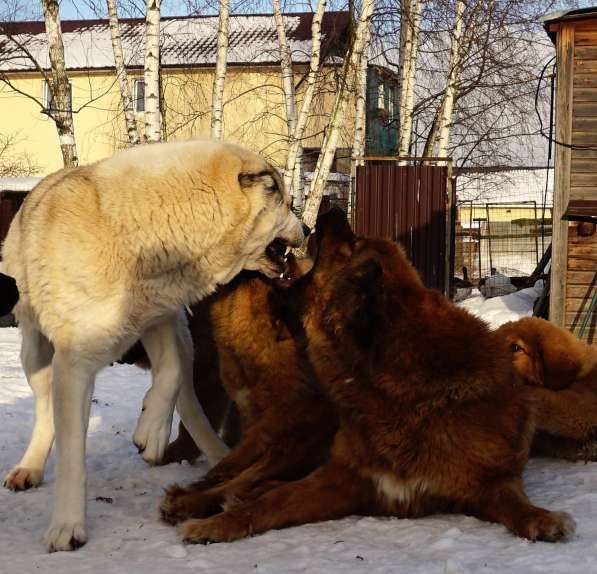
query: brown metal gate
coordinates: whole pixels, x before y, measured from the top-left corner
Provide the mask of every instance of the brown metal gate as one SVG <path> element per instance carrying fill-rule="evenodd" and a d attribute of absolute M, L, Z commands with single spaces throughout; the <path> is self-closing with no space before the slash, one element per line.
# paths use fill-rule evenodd
<path fill-rule="evenodd" d="M 8 232 L 12 220 L 21 206 L 26 194 L 25 192 L 20 192 L 2 191 L 0 194 L 0 246 L 1 246 Z"/>
<path fill-rule="evenodd" d="M 421 275 L 426 286 L 447 292 L 447 279 L 449 275 L 448 232 L 447 223 L 449 166 L 427 165 L 397 165 L 396 161 L 382 161 L 372 160 L 357 168 L 356 175 L 353 217 L 355 232 L 360 235 L 383 237 L 402 243 L 408 256 Z"/>

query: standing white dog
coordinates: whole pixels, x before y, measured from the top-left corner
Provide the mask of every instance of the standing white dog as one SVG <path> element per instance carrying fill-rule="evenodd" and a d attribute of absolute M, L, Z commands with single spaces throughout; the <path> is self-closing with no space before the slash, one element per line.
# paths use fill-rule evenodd
<path fill-rule="evenodd" d="M 55 434 L 57 446 L 57 477 L 53 516 L 46 537 L 50 551 L 71 550 L 87 542 L 85 522 L 86 486 L 85 444 L 94 380 L 99 370 L 121 356 L 140 337 L 152 364 L 152 385 L 146 396 L 133 438 L 148 463 L 159 463 L 167 445 L 175 402 L 186 427 L 213 465 L 228 450 L 210 427 L 192 388 L 192 346 L 181 306 L 201 299 L 245 269 L 259 270 L 272 278 L 284 271 L 284 247 L 300 245 L 304 239 L 303 226 L 291 212 L 289 198 L 276 171 L 261 157 L 238 146 L 204 139 L 137 147 L 90 166 L 62 170 L 44 179 L 29 195 L 14 220 L 3 247 L 5 271 L 16 279 L 21 297 L 15 309 L 22 333 L 22 364 L 36 399 L 32 439 L 20 463 L 6 476 L 6 487 L 16 490 L 40 484 Z"/>

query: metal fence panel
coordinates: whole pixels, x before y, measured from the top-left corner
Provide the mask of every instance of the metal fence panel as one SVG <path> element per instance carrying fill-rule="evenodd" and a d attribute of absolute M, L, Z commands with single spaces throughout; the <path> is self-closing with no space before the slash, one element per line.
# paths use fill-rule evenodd
<path fill-rule="evenodd" d="M 393 240 L 402 244 L 408 256 L 421 275 L 426 286 L 444 291 L 446 278 L 446 217 L 449 167 L 433 165 L 398 165 L 393 162 L 369 161 L 363 166 L 357 167 L 355 184 L 354 223 L 355 230 L 358 235 L 381 237 Z"/>

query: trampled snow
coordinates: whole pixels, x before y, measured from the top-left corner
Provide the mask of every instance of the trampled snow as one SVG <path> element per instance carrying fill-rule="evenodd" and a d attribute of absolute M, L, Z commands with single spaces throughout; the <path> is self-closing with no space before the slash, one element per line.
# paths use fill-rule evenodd
<path fill-rule="evenodd" d="M 182 546 L 173 528 L 160 522 L 156 509 L 164 486 L 175 481 L 185 482 L 196 479 L 207 470 L 204 461 L 195 466 L 173 464 L 150 469 L 137 453 L 131 438 L 150 376 L 134 367 L 117 365 L 102 372 L 98 378 L 91 417 L 87 461 L 89 473 L 88 510 L 89 543 L 75 552 L 47 554 L 42 539 L 50 517 L 55 466 L 51 460 L 44 485 L 19 494 L 0 489 L 0 574 L 52 573 L 151 574 L 198 572 L 213 574 L 269 573 L 274 574 L 306 572 L 328 574 L 364 573 L 395 574 L 591 573 L 597 571 L 597 465 L 540 459 L 532 460 L 524 476 L 531 501 L 548 508 L 570 511 L 578 523 L 577 535 L 566 544 L 531 543 L 511 535 L 505 528 L 460 515 L 436 516 L 409 521 L 390 518 L 356 517 L 271 532 L 234 543 L 203 546 Z M 33 400 L 19 364 L 19 334 L 15 328 L 0 329 L 0 473 L 5 474 L 18 460 L 28 442 L 33 416 Z M 495 299 L 476 302 L 478 312 L 485 305 L 499 305 L 515 315 L 518 303 L 506 303 Z M 494 321 L 500 316 L 499 308 L 492 310 Z"/>

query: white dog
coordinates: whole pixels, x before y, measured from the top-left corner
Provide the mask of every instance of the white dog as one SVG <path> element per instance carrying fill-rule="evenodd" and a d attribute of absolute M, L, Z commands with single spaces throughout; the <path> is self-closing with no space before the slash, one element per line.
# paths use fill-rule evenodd
<path fill-rule="evenodd" d="M 289 199 L 277 172 L 261 157 L 238 146 L 206 139 L 136 147 L 90 166 L 62 170 L 44 179 L 28 196 L 12 224 L 3 248 L 5 271 L 16 279 L 20 298 L 15 310 L 22 333 L 22 364 L 36 399 L 34 428 L 31 441 L 20 463 L 6 476 L 6 487 L 15 490 L 40 484 L 55 434 L 57 446 L 57 477 L 53 516 L 46 536 L 49 550 L 71 550 L 86 542 L 85 512 L 86 490 L 85 441 L 96 372 L 122 355 L 136 340 L 141 339 L 151 361 L 152 380 L 133 439 L 148 463 L 159 463 L 168 442 L 175 402 L 185 425 L 212 465 L 228 451 L 211 427 L 196 399 L 192 384 L 192 344 L 181 308 L 210 294 L 219 285 L 229 282 L 241 269 L 260 270 L 271 278 L 283 272 L 285 247 L 301 245 L 305 231 L 291 211 Z"/>

